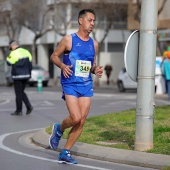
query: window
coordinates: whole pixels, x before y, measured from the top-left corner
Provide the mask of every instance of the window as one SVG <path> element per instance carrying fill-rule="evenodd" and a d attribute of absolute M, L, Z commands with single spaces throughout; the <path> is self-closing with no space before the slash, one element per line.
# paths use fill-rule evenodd
<path fill-rule="evenodd" d="M 121 43 L 108 43 L 108 52 L 123 52 L 123 44 Z"/>

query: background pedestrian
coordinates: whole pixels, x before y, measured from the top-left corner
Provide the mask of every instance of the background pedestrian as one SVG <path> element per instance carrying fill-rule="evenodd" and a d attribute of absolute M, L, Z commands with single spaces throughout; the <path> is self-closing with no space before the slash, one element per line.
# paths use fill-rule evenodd
<path fill-rule="evenodd" d="M 18 43 L 14 40 L 12 41 L 11 41 L 9 46 L 11 51 L 9 55 L 6 60 L 7 64 L 10 66 L 12 66 L 11 75 L 12 73 L 12 78 L 14 81 L 14 87 L 16 99 L 16 110 L 10 115 L 22 115 L 22 103 L 23 101 L 27 109 L 26 114 L 30 114 L 32 112 L 33 108 L 25 92 L 24 92 L 26 85 L 27 81 L 31 78 L 32 62 L 32 57 L 29 51 L 25 49 L 20 47 Z"/>
<path fill-rule="evenodd" d="M 164 76 L 166 81 L 166 85 L 168 97 L 170 100 L 170 51 L 167 51 L 166 54 L 166 56 L 162 63 L 161 67 L 162 71 L 162 73 Z"/>
<path fill-rule="evenodd" d="M 107 85 L 111 84 L 110 83 L 110 77 L 112 70 L 113 70 L 111 65 L 109 64 L 107 64 L 104 69 L 107 77 Z"/>

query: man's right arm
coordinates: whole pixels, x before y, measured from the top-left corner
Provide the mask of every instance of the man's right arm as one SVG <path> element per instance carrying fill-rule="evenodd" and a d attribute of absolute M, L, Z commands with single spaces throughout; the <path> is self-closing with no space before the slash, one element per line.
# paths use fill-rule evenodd
<path fill-rule="evenodd" d="M 62 70 L 64 76 L 67 78 L 72 75 L 72 69 L 71 71 L 72 66 L 68 66 L 66 65 L 62 62 L 61 61 L 59 58 L 64 51 L 70 51 L 72 43 L 71 44 L 71 40 L 72 40 L 70 35 L 66 35 L 68 36 L 63 37 L 59 44 L 53 53 L 50 58 L 52 62 Z"/>
<path fill-rule="evenodd" d="M 67 37 L 63 37 L 61 41 L 59 43 L 57 47 L 54 51 L 50 58 L 53 63 L 57 66 L 62 69 L 63 65 L 63 64 L 59 58 L 64 51 L 66 50 L 67 44 Z"/>
<path fill-rule="evenodd" d="M 11 66 L 13 63 L 14 62 L 11 56 L 10 57 L 10 53 L 9 55 L 6 59 L 6 62 L 8 66 Z"/>

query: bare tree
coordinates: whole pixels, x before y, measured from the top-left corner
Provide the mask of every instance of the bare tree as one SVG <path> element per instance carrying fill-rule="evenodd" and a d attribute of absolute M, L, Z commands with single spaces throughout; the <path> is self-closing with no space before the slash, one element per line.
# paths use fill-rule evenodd
<path fill-rule="evenodd" d="M 52 30 L 53 30 L 53 26 L 50 23 L 50 17 L 48 17 L 50 10 L 46 4 L 46 0 L 24 0 L 16 0 L 18 1 L 14 4 L 13 2 L 13 7 L 15 10 L 16 18 L 20 25 L 24 26 L 28 29 L 32 31 L 34 34 L 35 35 L 33 40 L 32 49 L 33 63 L 36 63 L 36 57 L 37 59 L 36 52 L 36 44 L 37 40 L 48 32 Z"/>
<path fill-rule="evenodd" d="M 68 28 L 71 23 L 73 27 L 73 23 L 72 23 L 75 18 L 77 19 L 77 14 L 81 9 L 90 8 L 94 9 L 96 13 L 97 18 L 96 21 L 95 30 L 93 31 L 93 35 L 94 39 L 98 41 L 99 45 L 99 50 L 108 34 L 110 29 L 114 29 L 114 23 L 119 22 L 126 21 L 127 19 L 127 4 L 116 3 L 110 2 L 111 3 L 104 2 L 101 0 L 96 1 L 88 3 L 89 2 L 85 2 L 82 0 L 77 0 L 75 4 L 72 0 L 64 0 L 64 3 L 57 3 L 56 15 L 54 19 L 54 20 L 57 24 L 57 26 L 54 30 L 59 34 L 63 36 L 66 35 Z M 72 10 L 69 17 L 67 17 L 67 10 L 64 10 L 70 2 L 72 6 Z M 97 33 L 99 30 L 103 30 L 103 35 L 99 38 L 101 39 L 97 39 Z M 77 26 L 78 26 L 78 22 L 77 21 Z"/>
<path fill-rule="evenodd" d="M 5 34 L 9 37 L 9 41 L 10 40 L 14 39 L 18 37 L 18 33 L 20 26 L 18 22 L 15 18 L 15 14 L 11 4 L 10 1 L 6 0 L 1 0 L 0 3 L 0 20 L 1 22 L 0 27 L 4 34 Z"/>
<path fill-rule="evenodd" d="M 50 23 L 50 19 L 52 19 L 48 16 L 50 11 L 46 3 L 46 0 L 18 0 L 2 0 L 0 1 L 1 5 L 2 3 L 4 4 L 4 8 L 0 9 L 0 20 L 3 24 L 0 26 L 6 28 L 3 30 L 6 30 L 6 34 L 9 38 L 9 40 L 16 39 L 18 39 L 19 34 L 21 30 L 21 27 L 24 26 L 28 29 L 32 31 L 35 35 L 33 40 L 32 47 L 33 63 L 36 63 L 36 42 L 37 40 L 48 32 L 52 30 L 53 30 L 53 26 Z"/>
<path fill-rule="evenodd" d="M 134 19 L 139 23 L 140 23 L 141 15 L 141 0 L 137 0 L 136 3 L 136 5 L 134 6 L 136 9 L 134 15 Z M 168 0 L 162 0 L 160 4 L 160 6 L 158 10 L 158 18 L 159 16 L 163 10 L 165 5 L 167 1 Z M 157 36 L 158 51 L 159 55 L 163 53 L 163 51 L 161 49 L 160 44 Z"/>
<path fill-rule="evenodd" d="M 141 0 L 137 0 L 136 3 L 136 7 L 137 7 L 135 12 L 134 17 L 136 21 L 140 22 L 141 16 L 140 17 L 141 13 Z M 162 0 L 162 2 L 160 8 L 158 10 L 158 17 L 159 15 L 162 11 L 164 7 L 164 5 L 165 5 L 167 0 Z"/>
<path fill-rule="evenodd" d="M 10 0 L 11 4 L 12 16 L 11 12 L 5 15 L 6 17 L 6 26 L 10 27 L 8 32 L 10 39 L 14 37 L 14 35 L 11 36 L 10 34 L 15 34 L 17 29 L 13 26 L 20 26 L 18 27 L 24 26 L 30 30 L 35 34 L 32 46 L 32 51 L 34 63 L 36 62 L 36 41 L 45 34 L 49 31 L 53 30 L 62 36 L 66 35 L 68 28 L 72 23 L 75 17 L 77 18 L 77 14 L 80 9 L 87 8 L 92 8 L 96 11 L 97 17 L 96 27 L 93 33 L 93 37 L 99 42 L 99 53 L 100 55 L 100 50 L 103 43 L 108 34 L 110 29 L 114 26 L 113 23 L 119 21 L 125 20 L 127 15 L 127 11 L 126 6 L 120 4 L 110 3 L 106 3 L 101 0 L 95 1 L 90 3 L 86 3 L 81 0 L 77 0 L 75 4 L 72 0 L 64 0 L 59 3 L 55 4 L 52 6 L 46 6 L 46 0 Z M 103 30 L 103 35 L 97 40 L 97 34 L 98 30 Z M 67 8 L 70 3 L 73 9 L 69 14 Z M 51 11 L 53 11 L 53 18 L 49 17 L 51 15 L 52 17 Z M 55 14 L 55 7 L 57 12 Z"/>

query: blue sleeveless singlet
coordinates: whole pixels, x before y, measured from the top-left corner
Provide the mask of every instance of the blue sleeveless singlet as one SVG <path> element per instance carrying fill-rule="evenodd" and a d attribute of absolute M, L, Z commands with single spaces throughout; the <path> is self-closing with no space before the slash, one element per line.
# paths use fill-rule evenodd
<path fill-rule="evenodd" d="M 75 34 L 71 34 L 72 38 L 72 48 L 70 52 L 66 54 L 67 53 L 64 53 L 63 58 L 63 63 L 70 66 L 70 65 L 74 66 L 72 68 L 73 73 L 71 74 L 73 75 L 66 79 L 61 71 L 61 84 L 75 84 L 79 86 L 86 85 L 90 84 L 92 82 L 91 71 L 90 72 L 92 65 L 93 67 L 95 52 L 94 43 L 92 38 L 90 36 L 88 41 L 84 41 L 82 40 L 74 33 Z"/>

